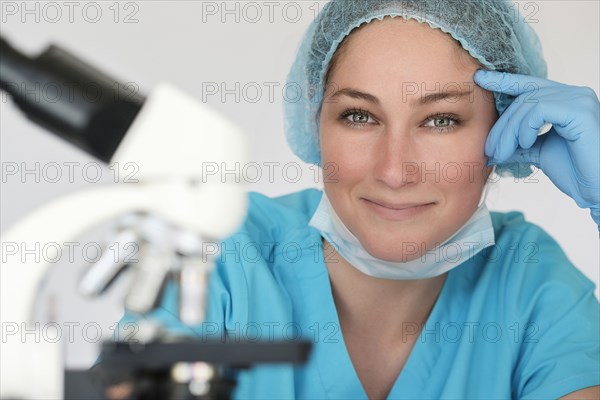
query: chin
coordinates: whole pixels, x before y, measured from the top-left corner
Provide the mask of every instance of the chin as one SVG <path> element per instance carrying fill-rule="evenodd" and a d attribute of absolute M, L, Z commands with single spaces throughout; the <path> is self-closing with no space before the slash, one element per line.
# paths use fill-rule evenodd
<path fill-rule="evenodd" d="M 371 244 L 367 241 L 361 241 L 361 243 L 367 252 L 374 257 L 387 261 L 394 262 L 408 262 L 420 258 L 427 250 L 426 245 L 426 241 L 417 239 L 415 241 L 415 236 L 411 234 L 411 239 L 401 236 L 396 237 L 392 240 L 389 235 L 384 238 L 375 238 L 376 243 Z"/>

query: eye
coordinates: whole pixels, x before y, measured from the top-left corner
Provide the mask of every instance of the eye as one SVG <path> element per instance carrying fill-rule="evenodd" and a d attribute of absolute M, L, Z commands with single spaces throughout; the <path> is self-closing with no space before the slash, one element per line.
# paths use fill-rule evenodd
<path fill-rule="evenodd" d="M 340 114 L 340 119 L 351 128 L 362 128 L 368 124 L 372 124 L 377 123 L 374 119 L 369 112 L 359 109 L 349 109 Z"/>
<path fill-rule="evenodd" d="M 452 131 L 458 127 L 463 121 L 457 116 L 453 114 L 435 114 L 426 118 L 426 121 L 433 121 L 433 126 L 429 125 L 425 125 L 436 131 L 444 133 Z"/>

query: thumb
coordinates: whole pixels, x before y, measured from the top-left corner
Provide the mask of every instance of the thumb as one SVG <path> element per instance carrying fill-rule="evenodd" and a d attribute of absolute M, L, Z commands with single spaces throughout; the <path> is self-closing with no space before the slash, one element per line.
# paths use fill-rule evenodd
<path fill-rule="evenodd" d="M 537 141 L 529 148 L 525 149 L 519 146 L 511 156 L 500 164 L 499 165 L 519 163 L 522 164 L 533 164 L 535 167 L 540 168 L 540 152 L 542 144 L 544 137 L 539 137 Z M 494 160 L 490 160 L 487 165 L 492 165 L 497 164 Z"/>

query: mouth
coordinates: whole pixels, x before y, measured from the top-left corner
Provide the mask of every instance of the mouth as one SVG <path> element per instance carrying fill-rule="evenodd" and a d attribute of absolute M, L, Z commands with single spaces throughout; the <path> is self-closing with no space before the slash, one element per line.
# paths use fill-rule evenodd
<path fill-rule="evenodd" d="M 393 203 L 385 201 L 362 198 L 369 209 L 384 219 L 399 220 L 409 219 L 430 209 L 435 205 L 435 202 L 421 202 L 399 203 Z"/>

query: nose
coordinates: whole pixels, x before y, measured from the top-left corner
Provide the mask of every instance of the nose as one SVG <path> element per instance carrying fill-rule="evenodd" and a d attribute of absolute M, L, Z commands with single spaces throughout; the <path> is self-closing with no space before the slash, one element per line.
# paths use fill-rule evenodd
<path fill-rule="evenodd" d="M 415 156 L 415 145 L 412 138 L 404 133 L 396 131 L 394 132 L 390 129 L 386 129 L 380 137 L 376 149 L 374 173 L 376 180 L 383 183 L 391 189 L 398 189 L 408 185 L 415 185 L 419 180 L 420 172 L 418 163 Z"/>

